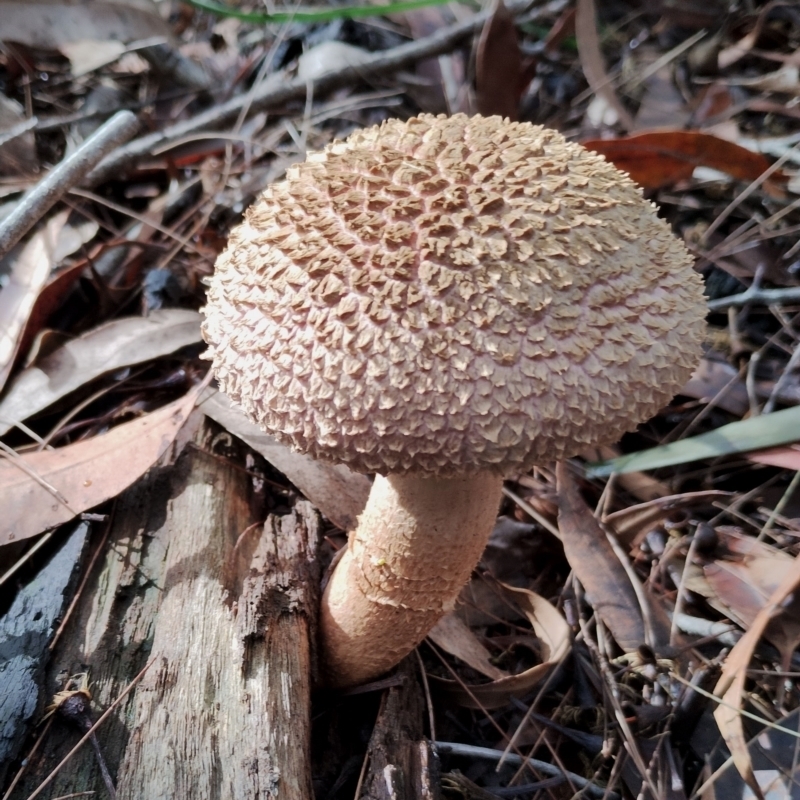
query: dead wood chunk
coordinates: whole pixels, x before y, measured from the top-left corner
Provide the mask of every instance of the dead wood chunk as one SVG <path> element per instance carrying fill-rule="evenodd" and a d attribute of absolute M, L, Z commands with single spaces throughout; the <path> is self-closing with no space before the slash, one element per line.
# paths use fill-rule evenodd
<path fill-rule="evenodd" d="M 404 682 L 387 690 L 382 700 L 380 711 L 370 740 L 367 757 L 369 765 L 361 791 L 360 800 L 440 800 L 439 762 L 430 742 L 423 735 L 424 700 L 412 659 L 408 657 L 398 668 Z"/>
<path fill-rule="evenodd" d="M 262 526 L 264 498 L 245 463 L 246 449 L 210 422 L 204 422 L 175 465 L 157 466 L 119 498 L 114 512 L 108 547 L 84 591 L 55 652 L 46 685 L 58 687 L 61 674 L 89 671 L 94 717 L 108 707 L 148 661 L 152 662 L 142 681 L 97 732 L 120 800 L 149 800 L 153 798 L 311 800 L 311 787 L 308 739 L 313 628 L 318 604 L 317 541 L 319 537 L 317 513 L 306 503 L 284 518 L 271 518 Z M 14 800 L 26 799 L 78 740 L 74 730 L 56 722 L 14 792 Z M 107 796 L 92 750 L 80 750 L 42 795 L 44 800 L 86 790 Z"/>
<path fill-rule="evenodd" d="M 263 528 L 241 538 L 217 574 L 203 566 L 192 568 L 218 531 L 197 535 L 204 522 L 189 502 L 183 525 L 192 532 L 184 546 L 170 544 L 174 582 L 166 590 L 156 624 L 153 652 L 156 661 L 138 690 L 135 727 L 121 768 L 118 783 L 120 800 L 166 797 L 308 800 L 312 797 L 309 744 L 313 630 L 315 623 L 319 578 L 316 556 L 319 533 L 318 516 L 309 503 L 299 503 L 294 513 L 282 518 L 270 517 Z M 240 585 L 238 594 L 229 590 Z"/>

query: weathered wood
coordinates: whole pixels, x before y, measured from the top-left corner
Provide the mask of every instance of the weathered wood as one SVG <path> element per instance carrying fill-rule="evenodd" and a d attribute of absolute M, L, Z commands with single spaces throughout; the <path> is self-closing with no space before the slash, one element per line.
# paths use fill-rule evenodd
<path fill-rule="evenodd" d="M 90 671 L 95 718 L 108 707 L 152 656 L 155 660 L 142 681 L 97 733 L 99 742 L 122 798 L 299 798 L 310 797 L 310 770 L 301 764 L 309 749 L 302 741 L 309 711 L 310 631 L 314 610 L 316 518 L 307 506 L 283 522 L 269 521 L 266 538 L 261 538 L 264 502 L 259 482 L 245 466 L 249 451 L 210 422 L 206 422 L 175 465 L 155 468 L 117 501 L 108 551 L 92 576 L 56 651 L 47 684 L 48 693 L 61 688 L 55 676 Z M 14 800 L 26 798 L 77 740 L 78 732 L 56 721 L 12 796 Z M 98 798 L 107 796 L 92 749 L 85 746 L 40 797 L 51 798 L 79 791 L 95 791 Z"/>
<path fill-rule="evenodd" d="M 293 516 L 268 519 L 262 538 L 253 530 L 255 549 L 238 599 L 224 579 L 226 564 L 210 571 L 207 557 L 199 570 L 187 566 L 198 553 L 208 549 L 218 532 L 202 525 L 170 547 L 169 570 L 181 570 L 181 577 L 166 591 L 156 624 L 153 652 L 157 660 L 137 694 L 136 723 L 118 779 L 120 800 L 166 797 L 308 800 L 312 797 L 309 747 L 311 664 L 310 639 L 316 601 L 314 589 L 318 584 L 316 551 L 319 534 L 315 511 L 304 502 Z M 188 528 L 202 504 L 202 490 L 184 508 Z M 252 543 L 239 542 L 240 551 Z"/>
<path fill-rule="evenodd" d="M 397 670 L 403 678 L 402 683 L 386 690 L 368 748 L 369 765 L 360 795 L 360 800 L 440 800 L 439 761 L 430 743 L 423 735 L 425 703 L 417 677 L 415 666 L 410 655 Z"/>
<path fill-rule="evenodd" d="M 0 787 L 4 782 L 7 770 L 18 756 L 37 714 L 43 706 L 41 689 L 49 655 L 48 646 L 73 592 L 78 566 L 88 538 L 90 523 L 82 522 L 68 527 L 73 529 L 66 540 L 34 579 L 20 591 L 8 611 L 0 620 Z"/>

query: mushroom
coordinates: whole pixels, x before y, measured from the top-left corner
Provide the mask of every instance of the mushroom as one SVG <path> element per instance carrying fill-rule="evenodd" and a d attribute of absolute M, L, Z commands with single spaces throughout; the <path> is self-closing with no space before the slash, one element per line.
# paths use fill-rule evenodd
<path fill-rule="evenodd" d="M 497 514 L 504 476 L 580 453 L 590 446 L 613 441 L 659 410 L 690 376 L 699 358 L 706 304 L 692 258 L 628 175 L 552 130 L 499 118 L 424 116 L 362 130 L 313 154 L 262 194 L 233 233 L 210 282 L 203 332 L 220 386 L 261 427 L 296 450 L 376 476 L 367 505 L 324 592 L 320 625 L 327 684 L 340 687 L 359 683 L 384 673 L 415 647 L 453 604 L 481 555 Z"/>

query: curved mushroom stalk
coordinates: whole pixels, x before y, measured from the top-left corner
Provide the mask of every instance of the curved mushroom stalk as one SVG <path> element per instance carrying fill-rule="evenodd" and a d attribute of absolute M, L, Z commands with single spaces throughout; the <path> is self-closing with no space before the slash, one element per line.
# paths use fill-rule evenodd
<path fill-rule="evenodd" d="M 453 608 L 456 598 L 478 562 L 492 530 L 501 498 L 502 478 L 493 473 L 483 472 L 471 476 L 447 479 L 416 475 L 377 477 L 357 528 L 350 536 L 348 548 L 332 574 L 322 600 L 320 627 L 326 684 L 334 686 L 354 685 L 372 679 L 395 665 L 419 643 L 442 616 Z"/>

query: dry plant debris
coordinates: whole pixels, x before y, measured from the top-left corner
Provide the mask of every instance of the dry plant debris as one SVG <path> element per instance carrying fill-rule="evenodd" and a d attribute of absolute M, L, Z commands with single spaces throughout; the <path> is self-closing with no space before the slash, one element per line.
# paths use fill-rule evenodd
<path fill-rule="evenodd" d="M 137 733 L 136 708 L 174 674 L 159 662 L 149 683 L 130 684 L 151 659 L 158 598 L 195 560 L 161 574 L 165 533 L 135 522 L 148 509 L 156 519 L 181 491 L 181 452 L 198 454 L 251 482 L 257 519 L 290 511 L 301 491 L 324 514 L 327 544 L 340 548 L 366 500 L 367 478 L 310 464 L 258 431 L 201 383 L 206 373 L 197 322 L 215 260 L 249 204 L 309 153 L 388 119 L 496 112 L 561 131 L 631 173 L 692 254 L 710 305 L 701 367 L 668 406 L 613 446 L 589 449 L 560 466 L 545 463 L 507 478 L 500 516 L 481 563 L 450 616 L 418 650 L 425 737 L 435 740 L 444 776 L 417 784 L 419 797 L 636 798 L 791 797 L 797 780 L 796 746 L 800 705 L 797 590 L 800 525 L 800 346 L 800 111 L 797 106 L 800 15 L 795 3 L 679 0 L 662 3 L 553 0 L 482 10 L 467 4 L 437 5 L 380 17 L 261 23 L 210 13 L 174 0 L 0 2 L 0 219 L 25 206 L 24 198 L 118 112 L 132 112 L 139 132 L 107 154 L 88 176 L 61 181 L 55 206 L 24 215 L 28 234 L 0 260 L 1 470 L 0 631 L 11 631 L 50 563 L 82 575 L 78 597 L 47 606 L 25 653 L 34 677 L 26 711 L 1 722 L 3 800 L 110 791 L 88 747 L 68 757 L 76 736 L 59 722 L 34 727 L 67 676 L 90 671 L 97 705 L 110 710 L 101 739 L 110 777 L 120 797 L 137 796 L 124 779 Z M 316 697 L 311 777 L 317 798 L 350 798 L 375 785 L 369 759 L 396 777 L 397 764 L 367 745 L 390 677 L 359 692 Z M 235 608 L 250 538 L 245 523 L 221 578 Z M 15 650 L 16 633 L 0 646 L 0 698 Z M 60 550 L 78 524 L 90 532 L 93 546 Z M 52 652 L 46 648 L 65 606 L 72 608 Z M 203 440 L 198 405 L 217 421 Z M 261 13 L 256 4 L 229 2 L 238 11 Z M 233 436 L 253 444 L 244 456 Z"/>

